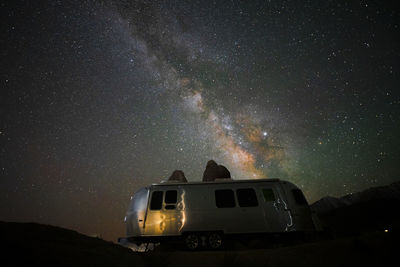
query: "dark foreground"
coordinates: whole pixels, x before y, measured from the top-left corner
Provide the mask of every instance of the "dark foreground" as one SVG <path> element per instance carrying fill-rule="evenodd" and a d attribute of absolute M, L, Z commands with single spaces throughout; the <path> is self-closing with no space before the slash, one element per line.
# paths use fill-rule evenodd
<path fill-rule="evenodd" d="M 52 226 L 33 223 L 12 223 L 0 222 L 1 258 L 0 266 L 144 266 L 143 260 L 129 249 L 113 243 L 105 241 L 101 239 L 89 237 L 78 233 L 74 231 Z"/>
<path fill-rule="evenodd" d="M 178 251 L 152 252 L 144 255 L 143 260 L 150 266 L 260 266 L 274 266 L 278 267 L 289 266 L 397 266 L 395 259 L 395 253 L 398 253 L 397 239 L 393 234 L 376 232 L 353 237 L 340 238 L 332 240 L 323 240 L 294 245 L 285 245 L 285 247 L 248 249 L 240 249 L 220 251 L 208 251 L 192 252 Z"/>
<path fill-rule="evenodd" d="M 312 240 L 304 243 L 297 241 L 293 243 L 262 245 L 262 242 L 238 243 L 219 251 L 209 251 L 205 250 L 194 252 L 173 249 L 167 246 L 158 247 L 155 251 L 144 253 L 136 253 L 122 246 L 96 238 L 88 237 L 73 231 L 52 226 L 29 223 L 8 223 L 0 222 L 2 266 L 156 266 L 280 266 L 396 266 L 395 255 L 398 251 L 399 236 L 394 232 L 379 231 L 358 234 L 353 236 L 338 237 L 327 239 Z"/>

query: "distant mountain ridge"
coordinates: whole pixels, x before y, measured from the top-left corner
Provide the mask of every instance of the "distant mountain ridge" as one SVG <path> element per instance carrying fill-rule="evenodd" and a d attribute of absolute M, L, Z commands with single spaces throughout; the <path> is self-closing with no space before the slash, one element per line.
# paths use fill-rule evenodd
<path fill-rule="evenodd" d="M 341 208 L 359 203 L 377 200 L 387 200 L 391 199 L 399 201 L 400 199 L 400 180 L 391 184 L 385 186 L 373 187 L 357 193 L 349 194 L 339 198 L 328 196 L 321 199 L 313 203 L 311 206 L 312 209 L 319 214 L 324 214 L 336 209 Z"/>

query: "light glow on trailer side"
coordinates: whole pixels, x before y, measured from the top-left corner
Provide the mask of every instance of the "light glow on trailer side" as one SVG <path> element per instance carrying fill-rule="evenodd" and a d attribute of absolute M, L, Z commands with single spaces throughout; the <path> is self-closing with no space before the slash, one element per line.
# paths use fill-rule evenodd
<path fill-rule="evenodd" d="M 181 203 L 180 203 L 182 207 L 181 208 L 181 220 L 179 230 L 180 232 L 184 226 L 186 221 L 185 206 L 185 194 L 186 194 L 185 190 L 182 190 L 181 199 Z"/>

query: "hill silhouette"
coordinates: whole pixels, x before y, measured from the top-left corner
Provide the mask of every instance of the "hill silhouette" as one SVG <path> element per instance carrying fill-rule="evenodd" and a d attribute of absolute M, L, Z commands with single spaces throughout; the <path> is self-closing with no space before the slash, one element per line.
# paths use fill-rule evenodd
<path fill-rule="evenodd" d="M 397 231 L 400 224 L 400 215 L 397 211 L 400 204 L 400 182 L 396 182 L 389 185 L 370 188 L 361 192 L 346 195 L 340 198 L 329 197 L 325 197 L 310 206 L 318 215 L 324 229 L 331 232 L 335 235 L 357 234 L 358 233 L 372 231 L 382 231 L 386 229 Z"/>
<path fill-rule="evenodd" d="M 0 222 L 1 250 L 2 257 L 1 266 L 132 266 L 132 262 L 136 266 L 144 266 L 143 262 L 139 256 L 131 252 L 131 250 L 111 242 L 107 242 L 101 239 L 89 237 L 74 231 L 53 226 L 34 223 L 24 223 Z"/>

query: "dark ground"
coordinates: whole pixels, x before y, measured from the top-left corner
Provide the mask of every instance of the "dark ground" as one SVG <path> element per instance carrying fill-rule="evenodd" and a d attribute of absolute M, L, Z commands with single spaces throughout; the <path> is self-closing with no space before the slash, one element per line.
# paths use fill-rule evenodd
<path fill-rule="evenodd" d="M 101 239 L 89 237 L 78 233 L 74 231 L 52 226 L 33 223 L 12 223 L 0 222 L 1 249 L 2 261 L 1 266 L 144 266 L 141 256 L 132 253 L 130 249 L 121 246 Z"/>
<path fill-rule="evenodd" d="M 360 233 L 355 235 L 338 237 L 323 237 L 303 243 L 299 241 L 283 244 L 264 244 L 258 240 L 246 244 L 238 243 L 231 244 L 228 248 L 217 251 L 211 251 L 205 250 L 193 252 L 165 247 L 159 247 L 154 251 L 146 253 L 137 253 L 119 245 L 83 235 L 73 231 L 51 226 L 31 223 L 8 223 L 0 222 L 0 229 L 2 246 L 1 251 L 3 261 L 1 266 L 208 266 L 329 266 L 396 266 L 395 261 L 398 251 L 399 236 L 396 231 L 389 230 L 389 232 L 379 231 Z"/>
<path fill-rule="evenodd" d="M 214 266 L 274 266 L 278 267 L 291 266 L 397 266 L 395 257 L 398 252 L 397 239 L 392 233 L 375 232 L 352 237 L 341 238 L 330 240 L 324 240 L 288 246 L 273 248 L 242 249 L 215 251 L 202 251 L 198 252 L 176 251 L 156 251 L 144 254 L 143 258 L 148 266 L 205 266 L 209 267 Z"/>

